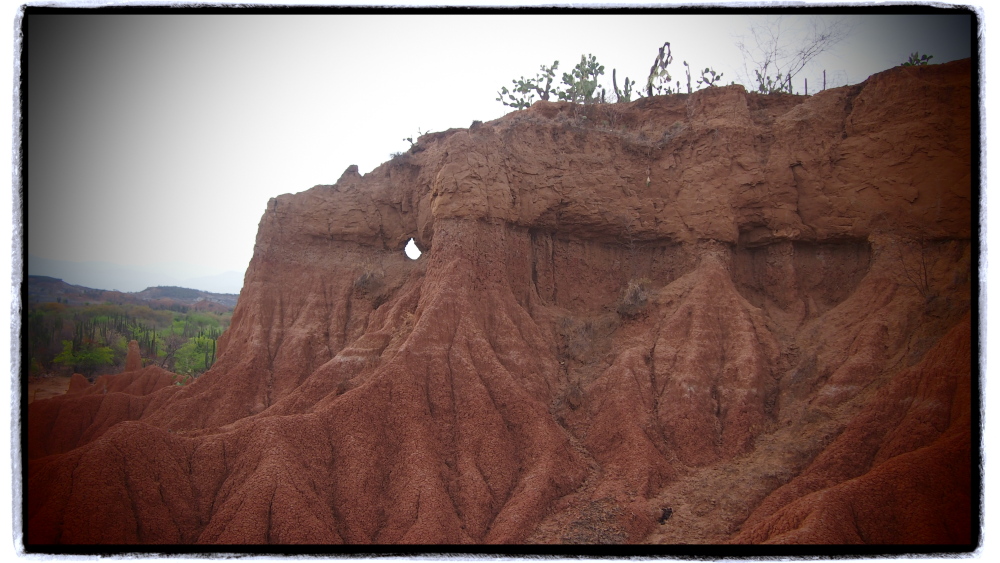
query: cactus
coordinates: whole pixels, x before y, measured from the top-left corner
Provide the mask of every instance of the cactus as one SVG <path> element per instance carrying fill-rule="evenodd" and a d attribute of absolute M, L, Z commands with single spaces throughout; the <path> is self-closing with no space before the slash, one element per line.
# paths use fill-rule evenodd
<path fill-rule="evenodd" d="M 717 73 L 712 69 L 707 67 L 702 71 L 701 76 L 697 82 L 699 88 L 703 87 L 716 87 L 718 82 L 721 80 L 724 73 Z"/>
<path fill-rule="evenodd" d="M 549 67 L 541 65 L 539 74 L 533 79 L 525 79 L 522 75 L 520 79 L 512 81 L 515 89 L 511 91 L 506 87 L 502 87 L 496 99 L 506 106 L 514 107 L 516 109 L 525 109 L 532 104 L 536 93 L 541 100 L 547 101 L 553 91 L 552 84 L 559 61 L 554 61 L 553 65 Z"/>
<path fill-rule="evenodd" d="M 659 48 L 658 54 L 651 68 L 649 76 L 647 80 L 647 96 L 654 96 L 654 89 L 657 94 L 663 92 L 663 87 L 655 84 L 657 80 L 665 84 L 669 84 L 672 78 L 668 70 L 668 65 L 672 62 L 673 58 L 670 49 L 670 42 L 665 42 L 663 46 Z M 668 85 L 667 94 L 670 90 Z"/>
<path fill-rule="evenodd" d="M 760 71 L 755 69 L 756 80 L 758 85 L 757 91 L 762 94 L 768 95 L 776 93 L 792 93 L 791 85 L 788 76 L 784 76 L 779 72 L 775 78 L 763 75 Z"/>
<path fill-rule="evenodd" d="M 604 66 L 598 63 L 594 55 L 581 55 L 581 59 L 571 72 L 563 74 L 563 81 L 568 87 L 565 91 L 557 92 L 560 100 L 587 104 L 594 103 L 600 100 L 602 96 L 597 96 L 598 77 L 604 73 Z"/>
<path fill-rule="evenodd" d="M 632 85 L 633 87 L 636 81 L 632 80 L 630 81 L 626 75 L 624 83 L 624 89 L 620 90 L 617 84 L 616 75 L 616 69 L 613 69 L 612 78 L 613 86 L 618 102 L 627 102 L 631 101 Z"/>
<path fill-rule="evenodd" d="M 934 56 L 923 54 L 925 55 L 919 55 L 919 52 L 915 52 L 910 55 L 908 62 L 902 63 L 902 66 L 923 66 L 928 64 L 930 59 Z"/>

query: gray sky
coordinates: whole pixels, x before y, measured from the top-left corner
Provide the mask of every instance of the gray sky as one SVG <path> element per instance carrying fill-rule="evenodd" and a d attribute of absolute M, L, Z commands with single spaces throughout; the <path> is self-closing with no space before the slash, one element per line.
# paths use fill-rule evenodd
<path fill-rule="evenodd" d="M 31 15 L 28 31 L 28 252 L 43 258 L 78 262 L 99 261 L 130 265 L 175 263 L 201 275 L 245 270 L 252 253 L 258 223 L 269 198 L 335 181 L 348 166 L 356 163 L 364 174 L 410 145 L 403 138 L 494 119 L 510 111 L 495 100 L 498 90 L 520 76 L 533 77 L 540 65 L 560 61 L 559 74 L 572 68 L 582 54 L 593 54 L 605 66 L 608 85 L 612 68 L 642 84 L 660 45 L 670 40 L 674 59 L 670 72 L 684 83 L 684 60 L 695 70 L 709 66 L 724 74 L 723 82 L 740 81 L 743 60 L 736 43 L 755 24 L 774 22 L 774 16 L 749 13 L 710 16 L 669 13 L 513 15 L 403 14 L 334 15 L 238 14 L 118 15 Z M 913 51 L 932 54 L 934 64 L 970 56 L 969 16 L 865 15 L 837 15 L 855 25 L 849 39 L 820 57 L 795 80 L 796 91 L 808 77 L 811 92 L 819 88 L 825 68 L 829 87 L 861 82 L 870 75 L 902 63 Z M 806 15 L 794 12 L 781 21 L 782 34 L 794 45 L 795 32 L 808 24 Z"/>

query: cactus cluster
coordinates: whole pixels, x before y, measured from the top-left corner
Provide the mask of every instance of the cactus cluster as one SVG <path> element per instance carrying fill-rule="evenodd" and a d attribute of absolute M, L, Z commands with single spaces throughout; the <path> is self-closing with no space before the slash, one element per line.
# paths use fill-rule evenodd
<path fill-rule="evenodd" d="M 925 54 L 920 56 L 919 52 L 913 52 L 910 56 L 907 62 L 902 63 L 902 66 L 923 66 L 929 64 L 929 60 L 934 56 Z"/>
<path fill-rule="evenodd" d="M 553 92 L 552 83 L 560 61 L 555 61 L 549 68 L 541 64 L 539 75 L 532 79 L 521 78 L 513 81 L 514 89 L 509 91 L 507 87 L 502 87 L 496 99 L 505 105 L 517 109 L 523 109 L 530 107 L 536 93 L 541 100 L 548 101 Z"/>
<path fill-rule="evenodd" d="M 529 108 L 535 100 L 547 101 L 553 98 L 563 101 L 585 104 L 607 103 L 607 93 L 598 81 L 605 71 L 605 67 L 599 63 L 593 54 L 582 55 L 579 63 L 569 72 L 562 73 L 562 83 L 554 86 L 555 74 L 560 61 L 554 61 L 550 67 L 542 66 L 534 78 L 523 77 L 512 81 L 513 88 L 503 87 L 499 90 L 497 100 L 505 106 L 521 109 Z M 659 49 L 646 82 L 645 92 L 646 96 L 680 93 L 681 87 L 679 80 L 673 87 L 671 83 L 672 77 L 668 68 L 673 59 L 669 42 L 665 42 Z M 638 98 L 644 97 L 641 92 L 634 89 L 636 81 L 626 76 L 622 88 L 618 85 L 616 69 L 612 69 L 612 85 L 616 102 L 630 102 L 634 94 Z M 699 87 L 714 87 L 721 79 L 722 75 L 707 67 L 698 81 Z M 687 93 L 692 92 L 690 70 L 688 67 L 687 78 Z"/>

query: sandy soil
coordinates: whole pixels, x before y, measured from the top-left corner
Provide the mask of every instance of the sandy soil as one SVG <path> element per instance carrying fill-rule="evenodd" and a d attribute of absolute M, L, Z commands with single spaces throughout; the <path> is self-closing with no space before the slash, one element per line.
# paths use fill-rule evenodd
<path fill-rule="evenodd" d="M 28 384 L 28 398 L 29 404 L 36 399 L 44 399 L 63 394 L 68 390 L 71 378 L 66 376 L 50 376 L 46 377 L 32 378 Z"/>

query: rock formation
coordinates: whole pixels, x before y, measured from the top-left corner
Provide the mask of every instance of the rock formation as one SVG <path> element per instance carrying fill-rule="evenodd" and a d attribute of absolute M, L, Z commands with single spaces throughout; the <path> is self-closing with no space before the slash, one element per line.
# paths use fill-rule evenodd
<path fill-rule="evenodd" d="M 29 544 L 566 543 L 972 543 L 977 535 L 974 462 L 973 275 L 975 271 L 971 65 L 964 62 L 890 69 L 860 84 L 805 96 L 748 94 L 738 85 L 621 104 L 588 106 L 543 102 L 492 122 L 423 136 L 412 149 L 363 176 L 351 166 L 337 182 L 268 201 L 238 304 L 212 370 L 186 386 L 163 384 L 169 375 L 154 367 L 101 379 L 86 393 L 33 402 L 29 413 L 26 539 Z M 424 253 L 414 262 L 402 253 L 411 237 Z"/>
<path fill-rule="evenodd" d="M 142 369 L 142 361 L 139 346 L 137 340 L 132 340 L 128 343 L 128 347 L 124 370 L 126 372 L 132 372 Z"/>
<path fill-rule="evenodd" d="M 71 394 L 81 393 L 83 392 L 92 385 L 85 376 L 79 373 L 73 373 L 66 393 Z"/>

